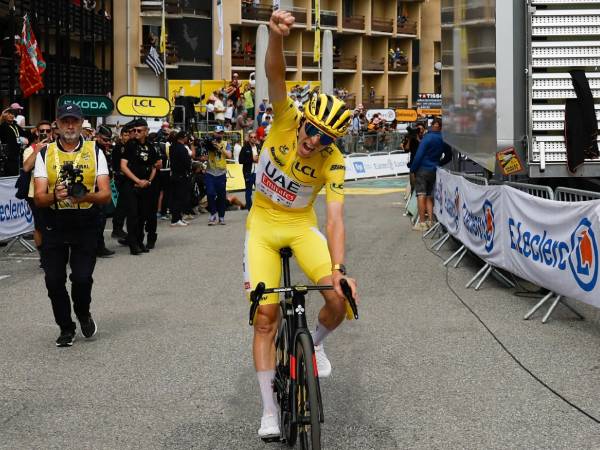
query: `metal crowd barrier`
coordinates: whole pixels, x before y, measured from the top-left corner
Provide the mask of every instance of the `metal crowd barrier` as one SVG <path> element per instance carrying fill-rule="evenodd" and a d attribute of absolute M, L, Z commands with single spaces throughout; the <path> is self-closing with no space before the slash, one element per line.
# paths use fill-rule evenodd
<path fill-rule="evenodd" d="M 369 131 L 370 132 L 351 133 L 337 140 L 336 144 L 345 154 L 358 153 L 389 152 L 401 149 L 405 133 L 394 131 L 377 132 Z"/>
<path fill-rule="evenodd" d="M 527 193 L 533 196 L 551 200 L 554 200 L 554 192 L 549 186 L 545 186 L 525 183 L 517 182 L 509 182 L 504 182 L 504 184 Z"/>
<path fill-rule="evenodd" d="M 555 200 L 565 202 L 573 202 L 588 201 L 593 200 L 600 199 L 600 192 L 589 191 L 570 188 L 564 187 L 558 187 L 554 192 Z"/>

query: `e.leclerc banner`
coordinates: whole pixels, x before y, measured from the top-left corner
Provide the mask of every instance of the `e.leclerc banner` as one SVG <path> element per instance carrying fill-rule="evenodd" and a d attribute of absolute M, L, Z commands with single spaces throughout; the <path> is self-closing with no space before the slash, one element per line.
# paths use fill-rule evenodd
<path fill-rule="evenodd" d="M 451 234 L 459 240 L 470 250 L 486 261 L 498 267 L 504 267 L 506 263 L 502 251 L 502 243 L 505 236 L 498 232 L 498 228 L 502 222 L 502 191 L 496 186 L 483 186 L 472 183 L 462 177 L 451 174 L 441 168 L 437 173 L 434 195 L 435 201 L 434 205 L 435 213 L 438 218 Z"/>
<path fill-rule="evenodd" d="M 0 241 L 6 240 L 24 234 L 33 230 L 33 216 L 28 204 L 25 200 L 20 200 L 15 197 L 16 188 L 14 187 L 17 177 L 10 177 L 6 178 L 0 178 Z"/>
<path fill-rule="evenodd" d="M 511 272 L 564 296 L 577 299 L 600 308 L 600 287 L 598 283 L 599 260 L 598 241 L 600 234 L 600 200 L 581 202 L 561 202 L 547 200 L 532 196 L 507 186 L 503 186 L 506 216 L 505 233 L 508 238 L 504 248 Z"/>

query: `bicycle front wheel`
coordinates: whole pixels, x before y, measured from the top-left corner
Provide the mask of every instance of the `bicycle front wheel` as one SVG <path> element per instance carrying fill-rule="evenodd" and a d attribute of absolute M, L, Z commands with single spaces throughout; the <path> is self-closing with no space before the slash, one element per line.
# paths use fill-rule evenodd
<path fill-rule="evenodd" d="M 321 426 L 319 418 L 319 413 L 320 409 L 316 365 L 312 340 L 308 334 L 302 333 L 297 336 L 295 353 L 296 359 L 296 373 L 297 379 L 295 396 L 297 417 L 298 437 L 302 449 L 321 450 Z"/>

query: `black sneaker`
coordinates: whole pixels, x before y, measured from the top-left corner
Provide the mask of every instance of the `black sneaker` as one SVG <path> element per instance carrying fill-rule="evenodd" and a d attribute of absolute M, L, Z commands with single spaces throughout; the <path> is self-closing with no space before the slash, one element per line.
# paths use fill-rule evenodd
<path fill-rule="evenodd" d="M 113 256 L 115 253 L 115 251 L 110 250 L 105 247 L 104 248 L 98 249 L 97 252 L 97 257 L 103 258 Z"/>
<path fill-rule="evenodd" d="M 80 320 L 80 323 L 81 331 L 84 337 L 89 339 L 95 335 L 97 331 L 97 327 L 95 322 L 90 315 L 85 319 Z"/>
<path fill-rule="evenodd" d="M 73 330 L 61 330 L 61 335 L 57 338 L 56 342 L 56 346 L 59 347 L 68 347 L 72 346 L 75 339 L 75 331 Z"/>
<path fill-rule="evenodd" d="M 127 237 L 127 233 L 125 231 L 121 230 L 113 230 L 111 234 L 111 237 L 117 239 L 121 238 L 125 238 Z"/>

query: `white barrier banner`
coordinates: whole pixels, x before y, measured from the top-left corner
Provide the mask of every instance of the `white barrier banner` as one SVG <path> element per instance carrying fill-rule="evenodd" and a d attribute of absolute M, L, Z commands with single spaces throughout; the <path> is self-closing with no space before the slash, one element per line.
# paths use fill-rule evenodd
<path fill-rule="evenodd" d="M 434 213 L 449 232 L 483 260 L 561 295 L 583 301 L 600 308 L 600 285 L 598 281 L 599 264 L 598 235 L 600 238 L 600 200 L 583 202 L 561 202 L 542 199 L 504 185 L 500 186 L 482 186 L 471 183 L 464 178 L 439 169 L 436 177 Z"/>
<path fill-rule="evenodd" d="M 577 299 L 600 308 L 600 287 L 598 283 L 599 258 L 597 236 L 600 236 L 600 200 L 594 201 L 565 203 L 537 198 L 507 186 L 503 186 L 506 214 L 505 233 L 508 238 L 504 247 L 511 272 L 564 296 Z"/>
<path fill-rule="evenodd" d="M 0 178 L 0 241 L 8 239 L 29 232 L 33 231 L 33 216 L 28 204 L 25 200 L 20 200 L 15 197 L 16 188 L 14 187 L 17 177 L 10 177 L 8 178 Z"/>
<path fill-rule="evenodd" d="M 435 214 L 451 234 L 459 240 L 470 250 L 497 267 L 504 267 L 506 263 L 502 252 L 504 236 L 497 231 L 502 222 L 502 190 L 497 186 L 483 186 L 471 183 L 460 176 L 453 175 L 443 170 L 438 170 L 434 192 L 435 202 Z"/>
<path fill-rule="evenodd" d="M 345 157 L 346 172 L 345 179 L 347 180 L 404 174 L 409 173 L 409 169 L 407 165 L 409 158 L 409 153 L 393 153 L 389 154 L 380 154 L 365 156 L 349 157 Z"/>

